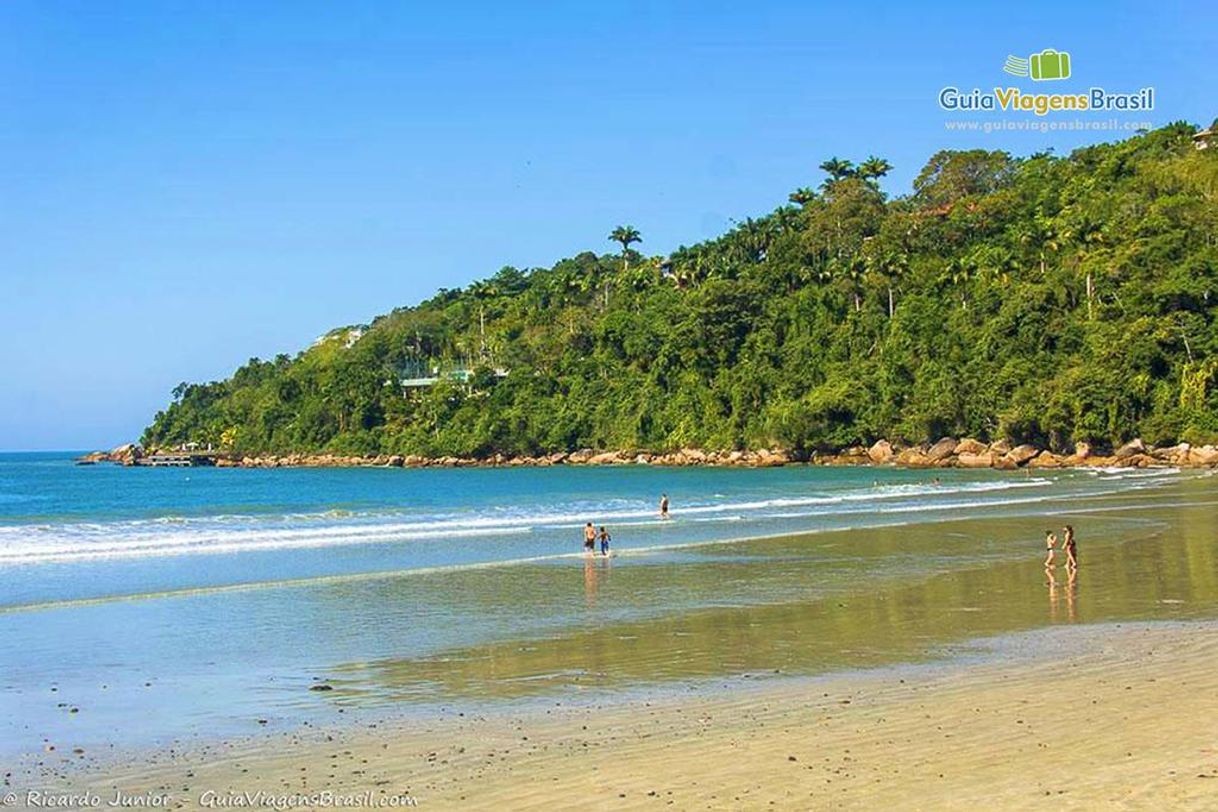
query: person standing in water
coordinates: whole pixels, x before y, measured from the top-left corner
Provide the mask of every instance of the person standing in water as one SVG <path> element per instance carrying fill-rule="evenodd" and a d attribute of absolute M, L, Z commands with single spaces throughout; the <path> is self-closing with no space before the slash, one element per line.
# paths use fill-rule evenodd
<path fill-rule="evenodd" d="M 609 548 L 611 539 L 610 535 L 605 527 L 601 525 L 599 532 L 600 549 L 602 556 L 608 557 L 609 553 Z"/>
<path fill-rule="evenodd" d="M 1073 570 L 1077 569 L 1078 563 L 1074 530 L 1071 525 L 1067 525 L 1064 529 L 1064 535 L 1063 544 L 1067 559 L 1067 565 L 1068 569 Z"/>
<path fill-rule="evenodd" d="M 1052 569 L 1055 565 L 1055 555 L 1057 542 L 1057 538 L 1051 530 L 1046 530 L 1046 535 L 1045 542 L 1047 554 L 1044 565 L 1046 569 Z"/>
<path fill-rule="evenodd" d="M 659 506 L 659 511 L 661 519 L 666 519 L 670 518 L 669 513 L 669 499 L 667 494 L 662 494 Z"/>
<path fill-rule="evenodd" d="M 596 531 L 592 523 L 587 521 L 584 530 L 584 548 L 586 553 L 592 553 L 595 551 Z"/>

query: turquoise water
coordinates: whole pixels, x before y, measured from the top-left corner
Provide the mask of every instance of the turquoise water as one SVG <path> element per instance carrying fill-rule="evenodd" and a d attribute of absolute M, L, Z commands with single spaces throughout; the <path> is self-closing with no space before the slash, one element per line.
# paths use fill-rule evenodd
<path fill-rule="evenodd" d="M 101 747 L 195 735 L 224 735 L 325 717 L 336 709 L 306 689 L 316 680 L 376 672 L 405 659 L 410 683 L 365 680 L 343 696 L 356 700 L 379 697 L 437 707 L 456 700 L 443 683 L 460 670 L 443 662 L 520 641 L 565 639 L 609 624 L 625 626 L 704 612 L 808 602 L 859 583 L 931 576 L 946 567 L 977 566 L 1038 554 L 1040 528 L 909 543 L 903 550 L 900 529 L 978 515 L 997 521 L 1142 493 L 1154 494 L 1190 475 L 1172 471 L 1076 471 L 1049 473 L 789 467 L 764 470 L 625 468 L 453 469 L 128 469 L 107 465 L 78 467 L 64 454 L 6 454 L 0 461 L 0 751 L 34 753 L 48 740 Z M 884 546 L 740 541 L 847 528 L 888 528 Z M 615 558 L 588 562 L 580 551 L 583 522 L 609 526 Z M 655 507 L 662 491 L 672 499 L 672 520 L 660 520 Z M 371 713 L 376 701 L 354 701 L 346 710 Z"/>

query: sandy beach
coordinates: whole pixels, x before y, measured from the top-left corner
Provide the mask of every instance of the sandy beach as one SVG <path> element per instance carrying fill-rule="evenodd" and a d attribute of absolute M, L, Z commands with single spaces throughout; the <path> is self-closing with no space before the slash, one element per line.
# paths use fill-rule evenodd
<path fill-rule="evenodd" d="M 373 728 L 286 734 L 252 741 L 167 753 L 94 772 L 26 777 L 26 781 L 91 789 L 104 799 L 125 793 L 160 796 L 177 808 L 217 808 L 232 793 L 264 793 L 297 808 L 326 805 L 322 792 L 399 805 L 408 797 L 422 808 L 542 809 L 547 808 L 850 808 L 955 809 L 990 808 L 1213 808 L 1218 790 L 1218 624 L 1201 622 L 1061 627 L 1002 638 L 991 652 L 941 664 L 887 668 L 817 679 L 773 679 L 656 697 L 468 717 L 453 715 L 422 726 L 390 723 Z"/>
<path fill-rule="evenodd" d="M 1218 509 L 1208 476 L 1113 473 L 1113 482 L 1066 473 L 1045 480 L 958 480 L 939 485 L 895 485 L 883 503 L 919 517 L 907 523 L 641 549 L 612 560 L 564 555 L 517 563 L 276 582 L 31 606 L 0 613 L 11 665 L 0 684 L 10 738 L 1 801 L 10 808 L 435 808 L 510 809 L 671 807 L 720 809 L 1213 808 L 1218 788 L 1218 570 L 1213 534 Z M 1042 568 L 1041 528 L 1081 527 L 1083 563 L 1075 578 L 1061 565 L 1050 579 Z M 158 556 L 114 572 L 166 578 Z M 294 548 L 268 559 L 277 571 L 300 564 L 304 554 Z"/>

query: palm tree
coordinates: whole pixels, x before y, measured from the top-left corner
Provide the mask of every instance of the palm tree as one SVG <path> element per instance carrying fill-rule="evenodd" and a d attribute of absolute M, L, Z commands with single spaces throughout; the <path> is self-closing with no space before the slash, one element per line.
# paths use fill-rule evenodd
<path fill-rule="evenodd" d="M 873 180 L 884 176 L 893 168 L 890 162 L 885 159 L 874 156 L 869 156 L 867 160 L 860 164 L 856 172 L 857 177 L 866 180 Z"/>
<path fill-rule="evenodd" d="M 968 310 L 967 286 L 974 276 L 975 269 L 970 261 L 954 257 L 947 262 L 941 279 L 950 285 L 959 288 L 962 309 Z"/>
<path fill-rule="evenodd" d="M 624 264 L 623 269 L 625 270 L 628 266 L 628 256 L 629 246 L 633 243 L 637 243 L 641 242 L 641 235 L 639 231 L 632 226 L 627 225 L 615 227 L 609 235 L 607 239 L 621 244 Z"/>
<path fill-rule="evenodd" d="M 788 197 L 789 201 L 802 207 L 816 199 L 816 192 L 812 189 L 808 187 L 800 187 L 791 193 Z"/>
<path fill-rule="evenodd" d="M 641 242 L 640 232 L 632 226 L 626 225 L 614 228 L 607 238 L 611 241 L 617 242 L 622 245 L 623 268 L 623 274 L 629 269 L 629 247 L 631 243 Z M 604 300 L 603 305 L 606 310 L 609 304 L 609 279 L 606 278 L 604 288 Z"/>
<path fill-rule="evenodd" d="M 902 252 L 887 250 L 868 255 L 867 260 L 870 271 L 886 286 L 888 302 L 888 315 L 891 320 L 895 313 L 895 306 L 894 285 L 908 272 L 908 256 Z"/>
<path fill-rule="evenodd" d="M 821 169 L 829 175 L 828 179 L 822 185 L 827 189 L 838 181 L 848 178 L 854 177 L 855 171 L 854 164 L 841 158 L 831 158 L 821 164 Z"/>
<path fill-rule="evenodd" d="M 1076 249 L 1074 264 L 1084 274 L 1086 300 L 1089 321 L 1094 319 L 1094 309 L 1093 304 L 1096 294 L 1094 279 L 1095 263 L 1090 261 L 1094 253 L 1098 254 L 1097 248 L 1103 244 L 1104 240 L 1102 226 L 1098 220 L 1083 219 L 1063 233 L 1064 239 Z"/>

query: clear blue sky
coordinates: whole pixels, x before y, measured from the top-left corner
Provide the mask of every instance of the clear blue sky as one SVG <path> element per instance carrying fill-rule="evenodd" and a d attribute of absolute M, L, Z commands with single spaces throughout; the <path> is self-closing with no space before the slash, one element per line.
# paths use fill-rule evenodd
<path fill-rule="evenodd" d="M 940 148 L 1057 149 L 1114 137 L 1086 132 L 948 133 L 935 97 L 943 85 L 1059 90 L 1098 84 L 1117 91 L 1156 86 L 1155 126 L 1179 119 L 1208 123 L 1218 112 L 1214 78 L 1218 14 L 1209 3 L 1008 3 L 984 12 L 971 3 L 866 5 L 809 2 L 452 4 L 291 2 L 60 2 L 5 0 L 0 15 L 0 449 L 93 448 L 135 438 L 178 381 L 223 378 L 248 357 L 296 351 L 333 326 L 357 322 L 513 265 L 542 266 L 584 249 L 611 250 L 605 236 L 615 224 L 633 223 L 645 237 L 641 249 L 656 254 L 719 232 L 729 221 L 774 209 L 796 186 L 817 184 L 824 158 L 881 155 L 896 165 L 886 189 L 902 194 L 930 154 Z M 1002 75 L 1004 58 L 1048 47 L 1072 53 L 1075 78 L 1052 89 Z"/>

